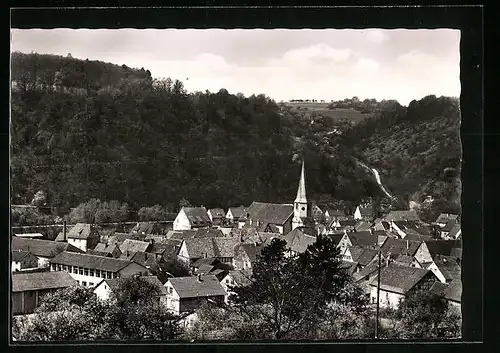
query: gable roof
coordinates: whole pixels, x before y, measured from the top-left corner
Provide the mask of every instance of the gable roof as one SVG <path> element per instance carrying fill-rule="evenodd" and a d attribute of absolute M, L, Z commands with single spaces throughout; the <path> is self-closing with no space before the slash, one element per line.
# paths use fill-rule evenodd
<path fill-rule="evenodd" d="M 413 240 L 390 238 L 390 237 L 386 239 L 381 248 L 383 254 L 386 256 L 389 254 L 394 257 L 398 255 L 404 254 L 414 256 L 422 242 Z"/>
<path fill-rule="evenodd" d="M 12 251 L 11 254 L 11 261 L 19 262 L 21 261 L 30 254 L 31 254 L 30 252 L 22 250 L 17 250 L 19 251 Z"/>
<path fill-rule="evenodd" d="M 360 220 L 355 224 L 355 228 L 357 232 L 368 231 L 370 231 L 371 227 L 371 223 L 369 222 Z"/>
<path fill-rule="evenodd" d="M 296 253 L 304 253 L 309 245 L 313 245 L 316 241 L 316 237 L 310 236 L 305 234 L 297 228 L 288 233 L 284 238 L 287 244 L 287 248 Z"/>
<path fill-rule="evenodd" d="M 416 211 L 412 210 L 405 210 L 401 211 L 390 211 L 384 218 L 384 220 L 389 221 L 400 221 L 404 220 L 415 221 L 420 221 L 420 219 Z"/>
<path fill-rule="evenodd" d="M 119 247 L 121 252 L 123 253 L 130 252 L 146 252 L 151 245 L 149 242 L 146 242 L 138 240 L 130 239 L 126 239 Z"/>
<path fill-rule="evenodd" d="M 343 233 L 341 234 L 332 234 L 326 235 L 328 238 L 332 240 L 335 246 L 337 246 L 342 238 L 343 238 L 344 234 Z"/>
<path fill-rule="evenodd" d="M 373 259 L 377 256 L 378 252 L 376 249 L 372 249 L 361 247 L 350 247 L 349 249 L 354 262 L 357 262 L 359 265 L 364 266 L 368 265 Z"/>
<path fill-rule="evenodd" d="M 236 285 L 240 286 L 244 286 L 248 285 L 252 283 L 252 275 L 251 271 L 247 270 L 229 270 L 227 274 L 222 280 L 223 280 L 228 276 L 230 276 L 236 284 Z"/>
<path fill-rule="evenodd" d="M 448 287 L 445 293 L 445 298 L 452 301 L 459 303 L 461 303 L 462 289 L 462 283 L 460 279 L 455 279 L 450 284 L 449 282 Z"/>
<path fill-rule="evenodd" d="M 378 238 L 370 233 L 369 231 L 365 232 L 351 232 L 347 233 L 347 236 L 351 242 L 352 246 L 373 246 L 377 245 Z"/>
<path fill-rule="evenodd" d="M 70 274 L 65 271 L 49 271 L 45 272 L 23 273 L 12 275 L 12 292 L 18 292 L 51 289 L 56 289 L 69 287 L 77 283 L 71 276 Z"/>
<path fill-rule="evenodd" d="M 246 211 L 246 207 L 244 206 L 240 206 L 236 207 L 230 207 L 228 211 L 230 210 L 232 215 L 234 219 L 238 219 L 244 215 L 245 215 Z"/>
<path fill-rule="evenodd" d="M 401 294 L 405 294 L 409 291 L 421 280 L 427 275 L 430 271 L 414 267 L 402 266 L 394 264 L 391 264 L 381 269 L 380 276 L 380 289 Z M 377 286 L 377 275 L 370 283 L 371 286 Z"/>
<path fill-rule="evenodd" d="M 253 202 L 247 210 L 247 213 L 249 213 L 252 220 L 259 220 L 259 221 L 271 224 L 282 225 L 288 221 L 293 215 L 293 205 L 285 204 L 278 204 L 257 202 Z"/>
<path fill-rule="evenodd" d="M 404 254 L 400 254 L 399 257 L 398 255 L 394 261 L 395 264 L 398 264 L 402 266 L 411 266 L 414 260 L 413 256 L 408 255 Z"/>
<path fill-rule="evenodd" d="M 458 223 L 457 223 L 449 230 L 448 237 L 450 237 L 456 240 L 461 233 L 461 225 Z"/>
<path fill-rule="evenodd" d="M 88 268 L 93 269 L 98 269 L 107 271 L 112 272 L 117 272 L 132 263 L 132 261 L 94 255 L 73 253 L 71 252 L 63 252 L 53 258 L 50 262 L 53 263 L 65 265 L 69 265 Z"/>
<path fill-rule="evenodd" d="M 444 297 L 446 292 L 448 288 L 448 284 L 437 281 L 430 287 L 429 291 L 431 292 L 431 293 L 441 297 Z"/>
<path fill-rule="evenodd" d="M 132 229 L 130 232 L 133 233 L 143 234 L 147 235 L 152 234 L 159 234 L 162 232 L 162 228 L 160 224 L 156 222 L 138 222 Z"/>
<path fill-rule="evenodd" d="M 200 277 L 201 281 L 198 280 L 198 276 L 178 277 L 169 278 L 167 282 L 171 284 L 181 299 L 182 298 L 191 298 L 213 296 L 225 296 L 226 292 L 215 275 L 205 275 Z"/>
<path fill-rule="evenodd" d="M 214 219 L 215 218 L 223 218 L 225 217 L 225 213 L 223 209 L 219 208 L 213 208 L 208 210 Z"/>
<path fill-rule="evenodd" d="M 356 220 L 352 220 L 348 219 L 350 220 L 339 220 L 339 222 L 341 226 L 342 227 L 346 227 L 350 226 L 354 227 L 357 222 Z"/>
<path fill-rule="evenodd" d="M 360 212 L 362 216 L 372 216 L 374 214 L 373 209 L 374 208 L 368 207 L 359 207 Z"/>
<path fill-rule="evenodd" d="M 78 223 L 70 229 L 67 233 L 67 238 L 80 239 L 87 239 L 93 236 L 92 227 L 90 224 L 80 223 Z"/>
<path fill-rule="evenodd" d="M 200 227 L 207 226 L 211 224 L 211 221 L 206 209 L 203 207 L 183 207 L 182 209 L 187 217 L 191 225 L 196 227 Z"/>
<path fill-rule="evenodd" d="M 67 243 L 56 242 L 54 241 L 25 238 L 12 237 L 11 242 L 11 246 L 13 251 L 22 250 L 30 252 L 34 255 L 40 257 L 51 258 L 64 251 L 68 251 L 72 252 L 83 253 L 83 251 L 76 247 Z"/>
<path fill-rule="evenodd" d="M 434 258 L 434 262 L 447 281 L 451 281 L 452 280 L 461 278 L 461 267 L 456 261 L 454 257 L 441 255 L 436 255 Z"/>
<path fill-rule="evenodd" d="M 237 243 L 237 240 L 232 238 L 218 237 L 220 238 L 190 238 L 183 241 L 186 247 L 188 253 L 191 259 L 202 258 L 206 253 L 206 257 L 214 258 L 221 257 L 234 257 L 234 248 Z"/>
<path fill-rule="evenodd" d="M 141 265 L 147 268 L 156 269 L 158 265 L 155 254 L 144 252 L 136 251 L 138 252 L 134 252 L 127 254 L 121 254 L 120 259 L 131 261 Z"/>
<path fill-rule="evenodd" d="M 367 266 L 363 268 L 358 272 L 353 274 L 353 278 L 354 278 L 356 282 L 358 282 L 365 279 L 369 276 L 373 274 L 377 271 L 378 271 L 378 258 L 375 258 L 374 260 L 370 262 Z M 381 259 L 380 267 L 381 269 L 387 266 L 387 262 L 385 261 L 384 262 L 382 258 Z"/>
<path fill-rule="evenodd" d="M 333 209 L 329 209 L 324 213 L 328 212 L 329 217 L 345 217 L 345 212 L 343 210 Z"/>
<path fill-rule="evenodd" d="M 461 240 L 444 240 L 438 239 L 436 240 L 430 240 L 425 242 L 430 253 L 433 258 L 437 255 L 445 255 L 450 256 L 452 253 L 452 249 L 457 249 L 455 248 L 462 249 Z"/>
<path fill-rule="evenodd" d="M 121 244 L 127 239 L 138 239 L 138 237 L 137 236 L 133 234 L 116 232 L 112 235 L 108 236 L 108 240 L 107 243 L 110 244 L 116 244 L 120 245 Z"/>
<path fill-rule="evenodd" d="M 458 221 L 458 215 L 452 214 L 443 213 L 441 214 L 440 214 L 438 218 L 437 218 L 435 223 L 447 223 L 449 220 L 453 220 Z"/>

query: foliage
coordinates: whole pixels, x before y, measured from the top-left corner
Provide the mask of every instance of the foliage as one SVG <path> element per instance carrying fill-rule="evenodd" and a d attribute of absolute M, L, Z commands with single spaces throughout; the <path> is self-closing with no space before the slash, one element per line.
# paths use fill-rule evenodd
<path fill-rule="evenodd" d="M 168 219 L 170 213 L 167 210 L 167 209 L 158 204 L 151 207 L 143 207 L 139 209 L 137 214 L 139 218 L 139 220 L 144 221 L 163 221 L 167 219 Z"/>
<path fill-rule="evenodd" d="M 383 182 L 393 194 L 404 200 L 421 191 L 443 201 L 442 209 L 457 207 L 460 199 L 459 172 L 460 155 L 458 99 L 429 96 L 404 108 L 396 102 L 352 99 L 341 101 L 349 110 L 367 112 L 371 115 L 355 125 L 345 119 L 333 118 L 312 110 L 299 110 L 286 105 L 279 105 L 264 95 L 246 97 L 242 94 L 232 95 L 222 88 L 218 93 L 204 92 L 187 93 L 181 82 L 168 79 L 152 79 L 149 72 L 100 62 L 48 55 L 13 53 L 12 58 L 12 79 L 17 85 L 12 91 L 12 173 L 14 202 L 27 203 L 38 190 L 46 190 L 52 207 L 68 208 L 90 199 L 117 200 L 135 209 L 157 204 L 186 205 L 184 200 L 210 208 L 249 204 L 253 201 L 288 202 L 294 197 L 302 158 L 306 159 L 309 197 L 318 200 L 327 197 L 342 201 L 349 207 L 360 203 L 363 198 L 382 196 L 373 176 L 357 166 L 350 158 L 356 157 L 379 169 Z"/>
<path fill-rule="evenodd" d="M 54 224 L 54 217 L 43 213 L 37 208 L 31 207 L 13 207 L 11 213 L 11 220 L 13 226 L 31 226 L 47 224 Z"/>
<path fill-rule="evenodd" d="M 349 282 L 349 277 L 342 266 L 339 257 L 339 251 L 329 238 L 320 236 L 314 244 L 309 246 L 303 254 L 289 256 L 284 240 L 275 239 L 263 249 L 258 260 L 253 267 L 252 282 L 247 286 L 230 288 L 235 293 L 230 296 L 230 300 L 234 305 L 234 309 L 246 324 L 244 328 L 250 323 L 250 331 L 240 329 L 240 334 L 251 335 L 251 332 L 258 334 L 260 338 L 284 339 L 289 338 L 306 338 L 316 333 L 311 331 L 317 326 L 317 321 L 321 318 L 328 303 L 334 301 L 350 303 L 343 290 Z"/>
<path fill-rule="evenodd" d="M 460 337 L 461 325 L 461 318 L 459 314 L 449 307 L 449 305 L 445 299 L 430 292 L 421 290 L 414 292 L 401 302 L 397 310 L 395 310 L 391 316 L 395 322 L 392 335 L 403 339 L 434 338 L 455 338 Z"/>
<path fill-rule="evenodd" d="M 47 204 L 47 197 L 46 193 L 42 190 L 39 190 L 34 196 L 31 202 L 31 205 L 36 206 L 46 206 Z"/>
<path fill-rule="evenodd" d="M 98 199 L 92 199 L 84 203 L 79 204 L 76 208 L 71 211 L 69 215 L 69 220 L 74 223 L 97 223 L 118 222 L 122 222 L 128 220 L 129 209 L 127 204 L 122 204 L 119 202 L 114 200 L 109 202 L 103 202 Z"/>
<path fill-rule="evenodd" d="M 41 305 L 36 309 L 34 315 L 20 319 L 14 321 L 13 334 L 19 341 L 100 340 L 120 339 L 125 340 L 141 339 L 160 340 L 174 339 L 182 334 L 179 322 L 179 318 L 173 315 L 162 305 L 156 300 L 157 289 L 147 281 L 140 278 L 121 279 L 113 292 L 111 300 L 103 301 L 97 298 L 92 289 L 76 286 L 56 291 L 43 297 Z"/>

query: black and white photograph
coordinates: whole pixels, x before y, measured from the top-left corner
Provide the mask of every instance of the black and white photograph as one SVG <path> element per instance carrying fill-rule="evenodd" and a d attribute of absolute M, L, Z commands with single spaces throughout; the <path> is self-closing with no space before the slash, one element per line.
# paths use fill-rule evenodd
<path fill-rule="evenodd" d="M 131 29 L 21 29 L 11 28 L 10 166 L 11 180 L 10 291 L 11 335 L 14 342 L 70 342 L 143 341 L 147 342 L 258 341 L 458 340 L 462 338 L 462 231 L 460 30 L 443 28 L 429 29 Z"/>

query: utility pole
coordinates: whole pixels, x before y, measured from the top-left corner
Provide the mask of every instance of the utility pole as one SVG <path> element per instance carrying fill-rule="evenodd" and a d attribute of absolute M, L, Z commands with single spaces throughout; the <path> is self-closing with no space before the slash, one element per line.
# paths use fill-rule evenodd
<path fill-rule="evenodd" d="M 379 305 L 380 287 L 380 282 L 381 262 L 381 250 L 379 247 L 378 254 L 378 265 L 377 286 L 377 292 L 376 313 L 376 320 L 375 335 L 375 339 L 379 339 L 379 311 L 380 303 Z"/>

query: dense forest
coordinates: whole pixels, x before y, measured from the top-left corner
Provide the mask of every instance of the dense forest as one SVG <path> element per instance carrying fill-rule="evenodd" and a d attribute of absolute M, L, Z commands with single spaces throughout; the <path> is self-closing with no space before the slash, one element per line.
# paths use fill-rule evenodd
<path fill-rule="evenodd" d="M 286 104 L 278 104 L 266 95 L 231 94 L 222 87 L 218 92 L 186 92 L 182 81 L 168 79 L 153 79 L 149 71 L 93 61 L 50 55 L 12 53 L 11 144 L 12 204 L 28 203 L 38 191 L 45 191 L 48 204 L 63 213 L 89 199 L 116 200 L 134 209 L 161 204 L 167 211 L 175 211 L 181 199 L 208 207 L 224 207 L 249 204 L 255 200 L 271 202 L 290 202 L 294 199 L 302 158 L 306 160 L 309 197 L 324 205 L 340 204 L 351 207 L 365 200 L 381 200 L 383 196 L 372 175 L 355 163 L 355 158 L 379 169 L 384 183 L 403 203 L 397 207 L 408 207 L 408 201 L 422 202 L 428 195 L 437 199 L 428 217 L 440 211 L 459 211 L 460 189 L 459 175 L 461 150 L 459 139 L 460 116 L 458 99 L 430 96 L 403 107 L 398 102 L 368 100 L 362 108 L 372 116 L 355 125 L 348 119 L 333 119 L 320 113 L 296 109 Z"/>

